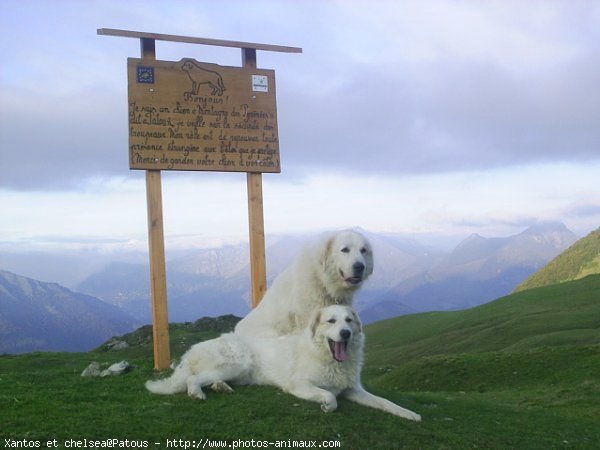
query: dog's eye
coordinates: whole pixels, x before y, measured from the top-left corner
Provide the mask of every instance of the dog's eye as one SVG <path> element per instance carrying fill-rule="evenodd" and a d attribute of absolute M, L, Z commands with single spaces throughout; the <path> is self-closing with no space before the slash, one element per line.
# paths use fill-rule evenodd
<path fill-rule="evenodd" d="M 366 254 L 368 252 L 367 248 L 363 247 L 361 250 L 361 254 Z"/>
<path fill-rule="evenodd" d="M 337 321 L 336 320 L 335 318 L 332 318 L 330 319 L 326 322 L 333 324 Z"/>
<path fill-rule="evenodd" d="M 351 323 L 353 320 L 352 319 L 348 317 L 349 318 L 347 318 L 344 320 L 348 323 Z"/>
<path fill-rule="evenodd" d="M 351 250 L 347 247 L 345 247 L 341 249 L 341 252 L 345 253 L 349 253 L 350 251 Z"/>

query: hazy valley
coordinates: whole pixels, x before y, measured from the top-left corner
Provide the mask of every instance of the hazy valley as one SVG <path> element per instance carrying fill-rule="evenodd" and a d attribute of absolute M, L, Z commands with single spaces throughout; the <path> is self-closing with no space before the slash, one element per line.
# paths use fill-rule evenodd
<path fill-rule="evenodd" d="M 449 250 L 440 245 L 424 244 L 410 236 L 364 232 L 372 242 L 376 260 L 374 273 L 357 295 L 356 306 L 366 323 L 415 312 L 463 309 L 487 302 L 507 294 L 575 242 L 578 238 L 561 223 L 547 223 L 534 226 L 517 235 L 499 238 L 487 238 L 477 235 L 469 236 L 453 249 Z M 1 269 L 31 277 L 30 273 L 22 273 L 27 266 L 41 274 L 45 269 L 49 277 L 64 272 L 59 278 L 65 281 L 72 272 L 71 291 L 61 286 L 4 273 L 0 290 L 0 329 L 4 343 L 0 351 L 15 352 L 37 349 L 89 349 L 111 336 L 151 322 L 149 269 L 146 255 L 133 252 L 120 254 L 112 260 L 109 255 L 98 256 L 83 252 L 66 256 L 47 254 L 21 254 L 3 255 Z M 169 318 L 171 322 L 191 322 L 201 317 L 228 314 L 243 316 L 249 311 L 250 282 L 247 243 L 178 252 L 167 258 L 167 273 L 169 304 Z M 288 265 L 298 250 L 313 236 L 274 236 L 267 242 L 267 267 L 269 283 Z M 99 312 L 98 305 L 106 306 L 104 312 Z M 35 325 L 42 322 L 46 324 L 42 328 Z"/>

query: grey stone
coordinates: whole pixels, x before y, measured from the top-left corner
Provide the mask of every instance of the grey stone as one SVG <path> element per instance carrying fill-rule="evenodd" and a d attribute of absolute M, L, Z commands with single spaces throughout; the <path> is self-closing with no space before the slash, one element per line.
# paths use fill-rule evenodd
<path fill-rule="evenodd" d="M 93 361 L 87 368 L 82 371 L 81 376 L 84 377 L 95 377 L 100 376 L 101 372 L 100 369 L 100 365 L 97 361 Z"/>
<path fill-rule="evenodd" d="M 113 364 L 107 369 L 101 372 L 100 375 L 101 377 L 112 376 L 120 375 L 129 371 L 134 367 L 125 360 L 118 363 Z"/>

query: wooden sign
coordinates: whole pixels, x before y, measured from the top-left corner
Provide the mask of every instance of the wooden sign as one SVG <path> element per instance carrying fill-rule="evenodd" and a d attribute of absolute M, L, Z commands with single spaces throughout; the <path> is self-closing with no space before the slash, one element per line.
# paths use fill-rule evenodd
<path fill-rule="evenodd" d="M 277 126 L 275 77 L 274 71 L 244 67 L 229 67 L 199 62 L 192 59 L 185 59 L 175 62 L 146 59 L 128 58 L 129 144 L 130 168 L 148 170 L 188 170 L 238 172 L 280 172 L 279 139 Z"/>
<path fill-rule="evenodd" d="M 156 369 L 163 370 L 170 366 L 170 349 L 162 203 L 161 170 L 194 170 L 247 172 L 247 178 L 252 290 L 252 307 L 257 306 L 266 290 L 265 238 L 263 214 L 262 172 L 280 172 L 274 71 L 256 68 L 256 50 L 292 53 L 302 53 L 301 48 L 263 44 L 102 28 L 97 30 L 99 35 L 127 37 L 140 39 L 141 59 L 128 58 L 130 168 L 146 170 L 146 178 L 152 302 L 154 361 Z M 188 59 L 172 62 L 156 60 L 155 40 L 238 48 L 242 50 L 242 67 L 224 67 Z"/>

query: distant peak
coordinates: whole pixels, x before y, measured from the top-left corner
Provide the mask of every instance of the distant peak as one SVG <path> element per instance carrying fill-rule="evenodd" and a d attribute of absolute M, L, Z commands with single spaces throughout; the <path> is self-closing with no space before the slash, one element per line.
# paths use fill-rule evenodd
<path fill-rule="evenodd" d="M 564 223 L 556 221 L 549 221 L 545 222 L 539 222 L 530 226 L 524 233 L 536 233 L 552 231 L 565 232 L 569 232 L 569 230 Z"/>
<path fill-rule="evenodd" d="M 478 240 L 485 239 L 484 237 L 477 233 L 473 233 L 465 239 L 465 241 L 474 240 Z"/>
<path fill-rule="evenodd" d="M 516 237 L 523 239 L 532 240 L 552 246 L 556 248 L 565 249 L 570 245 L 577 240 L 577 236 L 571 231 L 561 222 L 541 222 L 531 226 Z"/>
<path fill-rule="evenodd" d="M 487 239 L 477 233 L 473 233 L 463 240 L 458 246 L 459 247 L 466 245 L 483 241 L 486 241 Z"/>

